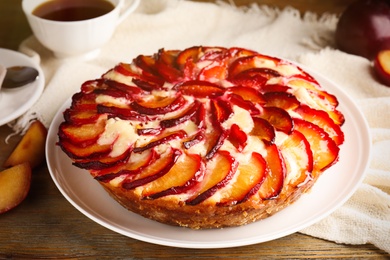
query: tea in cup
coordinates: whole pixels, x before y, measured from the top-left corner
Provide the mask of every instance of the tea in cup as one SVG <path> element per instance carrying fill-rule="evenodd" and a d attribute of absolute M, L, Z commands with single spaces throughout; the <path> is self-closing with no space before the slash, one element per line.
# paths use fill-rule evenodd
<path fill-rule="evenodd" d="M 141 0 L 127 0 L 28 0 L 23 0 L 22 7 L 32 30 L 34 35 L 43 46 L 52 51 L 57 58 L 80 57 L 95 57 L 99 52 L 101 47 L 109 41 L 115 31 L 116 27 L 132 12 L 136 9 Z"/>

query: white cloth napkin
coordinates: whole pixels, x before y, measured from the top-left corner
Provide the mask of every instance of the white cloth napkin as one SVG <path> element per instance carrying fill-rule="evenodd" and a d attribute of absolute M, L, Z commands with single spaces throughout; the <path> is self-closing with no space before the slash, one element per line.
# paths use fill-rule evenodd
<path fill-rule="evenodd" d="M 81 84 L 86 80 L 98 77 L 107 70 L 119 62 L 130 62 L 137 54 L 154 54 L 159 48 L 172 49 L 181 49 L 195 45 L 223 46 L 227 47 L 236 46 L 252 49 L 262 53 L 298 61 L 327 76 L 344 88 L 358 103 L 370 125 L 373 138 L 373 158 L 364 182 L 351 199 L 327 218 L 301 231 L 306 234 L 346 244 L 358 244 L 371 243 L 390 253 L 390 162 L 387 158 L 390 154 L 390 89 L 374 81 L 368 60 L 339 52 L 333 49 L 333 40 L 337 17 L 329 14 L 318 17 L 310 12 L 302 16 L 296 9 L 286 8 L 282 10 L 256 5 L 244 9 L 225 4 L 200 3 L 180 0 L 142 0 L 140 7 L 120 25 L 111 41 L 103 48 L 99 57 L 91 61 L 73 60 L 58 61 L 31 36 L 20 47 L 21 51 L 39 58 L 46 77 L 47 84 L 44 92 L 39 101 L 21 118 L 12 125 L 16 131 L 24 130 L 31 118 L 39 118 L 47 127 L 58 109 L 71 95 L 79 90 Z"/>
<path fill-rule="evenodd" d="M 369 125 L 372 139 L 372 159 L 364 180 L 358 189 L 346 203 L 325 219 L 301 231 L 306 234 L 342 243 L 355 244 L 371 243 L 390 253 L 390 124 L 390 89 L 376 81 L 372 70 L 372 64 L 366 59 L 328 48 L 316 53 L 307 54 L 299 57 L 299 62 L 321 73 L 343 88 L 356 103 L 363 113 Z"/>

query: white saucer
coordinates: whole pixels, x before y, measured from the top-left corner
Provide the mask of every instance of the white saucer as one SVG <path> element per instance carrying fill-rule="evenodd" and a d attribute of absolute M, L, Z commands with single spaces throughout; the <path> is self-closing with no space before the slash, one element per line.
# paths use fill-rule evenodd
<path fill-rule="evenodd" d="M 0 89 L 0 126 L 5 124 L 17 118 L 27 111 L 28 109 L 32 107 L 41 95 L 43 91 L 45 82 L 44 75 L 39 65 L 35 63 L 32 59 L 25 55 L 21 53 L 14 51 L 6 49 L 0 48 L 0 62 L 4 67 L 19 66 L 30 66 L 35 68 L 39 71 L 39 76 L 37 80 L 31 83 L 19 88 L 13 89 Z"/>

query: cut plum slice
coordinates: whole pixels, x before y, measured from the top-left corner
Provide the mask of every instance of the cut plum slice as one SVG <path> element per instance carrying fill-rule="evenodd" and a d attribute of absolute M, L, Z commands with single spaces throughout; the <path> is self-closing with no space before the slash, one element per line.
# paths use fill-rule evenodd
<path fill-rule="evenodd" d="M 60 139 L 62 140 L 58 143 L 62 149 L 70 158 L 75 159 L 81 159 L 90 158 L 88 159 L 96 158 L 100 158 L 100 156 L 106 155 L 111 152 L 111 145 L 109 144 L 105 145 L 101 145 L 94 143 L 90 145 L 83 147 L 74 144 L 70 142 L 65 139 Z"/>
<path fill-rule="evenodd" d="M 227 89 L 227 91 L 235 94 L 243 98 L 244 100 L 249 101 L 256 104 L 265 104 L 266 101 L 262 95 L 257 89 L 246 87 L 237 86 L 235 87 L 231 87 Z"/>
<path fill-rule="evenodd" d="M 254 103 L 251 102 L 243 99 L 242 97 L 233 93 L 228 95 L 228 99 L 232 104 L 240 107 L 246 110 L 252 115 L 254 115 L 259 114 L 259 110 Z"/>
<path fill-rule="evenodd" d="M 127 178 L 131 178 L 128 176 L 134 176 L 142 171 L 146 167 L 150 165 L 160 158 L 160 156 L 154 149 L 150 149 L 145 151 L 141 153 L 131 153 L 129 160 L 119 163 L 115 164 L 108 168 L 104 168 L 96 171 L 97 170 L 91 169 L 90 171 L 97 181 L 106 182 L 110 181 L 115 178 L 123 175 L 127 175 Z"/>
<path fill-rule="evenodd" d="M 232 114 L 233 110 L 229 102 L 225 101 L 221 99 L 214 99 L 210 101 L 211 106 L 210 111 L 212 118 L 214 124 L 221 124 L 227 120 Z"/>
<path fill-rule="evenodd" d="M 180 52 L 179 50 L 166 50 L 162 48 L 158 50 L 157 57 L 156 59 L 161 63 L 165 64 L 171 67 L 176 68 L 176 59 Z"/>
<path fill-rule="evenodd" d="M 133 86 L 118 82 L 118 81 L 113 80 L 109 79 L 105 79 L 103 83 L 103 85 L 106 85 L 114 90 L 118 91 L 120 91 L 114 94 L 117 95 L 119 94 L 119 97 L 123 97 L 123 93 L 125 97 L 130 97 L 134 95 L 138 95 L 138 94 L 142 93 L 142 89 L 138 88 L 137 86 Z"/>
<path fill-rule="evenodd" d="M 201 69 L 201 70 L 198 75 L 198 79 L 200 80 L 207 81 L 213 81 L 216 79 L 220 80 L 222 79 L 226 79 L 226 78 L 228 74 L 228 67 L 227 60 L 221 59 L 217 61 L 214 60 L 210 65 L 209 65 Z"/>
<path fill-rule="evenodd" d="M 241 73 L 237 76 L 229 80 L 232 84 L 238 87 L 240 87 L 253 88 L 258 90 L 262 89 L 267 82 L 269 80 L 260 73 L 251 73 L 247 71 L 244 72 L 246 73 Z"/>
<path fill-rule="evenodd" d="M 268 121 L 274 128 L 287 134 L 291 133 L 293 129 L 293 121 L 290 115 L 283 109 L 276 107 L 264 107 L 262 113 L 258 115 L 259 117 L 264 119 Z"/>
<path fill-rule="evenodd" d="M 285 92 L 269 92 L 264 94 L 265 104 L 266 107 L 277 107 L 286 110 L 291 110 L 297 108 L 300 104 L 300 103 L 295 97 L 295 96 L 289 93 Z"/>
<path fill-rule="evenodd" d="M 131 64 L 127 63 L 124 63 L 122 62 L 118 64 L 113 68 L 113 72 L 114 71 L 122 75 L 130 77 L 137 77 L 141 76 L 137 73 L 136 73 Z M 108 71 L 106 74 L 106 75 L 110 73 L 112 71 Z"/>
<path fill-rule="evenodd" d="M 151 115 L 155 115 L 164 114 L 175 111 L 181 108 L 185 105 L 186 101 L 181 94 L 180 96 L 174 97 L 154 98 L 153 100 L 143 101 L 135 101 L 130 104 L 131 107 L 136 111 L 141 114 Z"/>
<path fill-rule="evenodd" d="M 288 170 L 288 174 L 285 181 L 290 186 L 294 188 L 301 184 L 305 183 L 311 176 L 313 169 L 313 154 L 310 148 L 310 144 L 309 143 L 303 134 L 295 130 L 288 137 L 282 144 L 280 147 L 280 150 L 282 154 Z M 294 172 L 294 169 L 299 169 L 299 172 Z"/>
<path fill-rule="evenodd" d="M 194 80 L 192 81 L 188 81 L 178 84 L 174 86 L 174 89 L 180 92 L 185 95 L 188 95 L 193 96 L 199 98 L 212 97 L 219 96 L 223 94 L 225 90 L 221 87 L 213 83 L 211 83 L 207 81 Z"/>
<path fill-rule="evenodd" d="M 236 47 L 231 47 L 233 48 L 229 48 L 228 51 L 231 57 L 235 57 L 238 58 L 248 56 L 252 56 L 257 54 L 257 52 L 250 50 L 242 48 Z"/>
<path fill-rule="evenodd" d="M 156 61 L 155 65 L 158 72 L 166 81 L 171 83 L 175 82 L 182 77 L 182 71 L 177 68 L 176 65 L 176 58 L 179 53 L 179 51 L 175 50 L 170 50 L 160 49 L 155 57 Z"/>
<path fill-rule="evenodd" d="M 224 206 L 228 206 L 238 204 L 243 202 L 247 200 L 257 192 L 261 186 L 267 174 L 267 166 L 266 162 L 262 156 L 255 152 L 253 152 L 251 158 L 247 164 L 239 164 L 237 172 L 237 177 L 231 185 L 228 190 L 221 192 L 221 201 L 217 205 Z"/>
<path fill-rule="evenodd" d="M 138 66 L 142 71 L 142 74 L 153 75 L 158 74 L 156 68 L 156 60 L 153 58 L 155 57 L 144 55 L 139 55 L 133 60 L 134 64 Z"/>
<path fill-rule="evenodd" d="M 205 156 L 206 159 L 209 160 L 213 158 L 223 144 L 228 135 L 228 131 L 223 130 L 220 126 L 219 124 L 218 127 L 216 126 L 213 131 L 206 136 L 206 142 L 207 152 Z"/>
<path fill-rule="evenodd" d="M 114 71 L 118 73 L 127 77 L 131 77 L 132 78 L 132 82 L 138 86 L 141 89 L 148 91 L 151 91 L 146 89 L 145 89 L 138 85 L 136 83 L 137 79 L 145 83 L 144 84 L 148 83 L 152 86 L 156 87 L 157 89 L 161 89 L 165 82 L 164 79 L 162 79 L 148 72 L 149 73 L 144 73 L 140 74 L 136 71 L 135 67 L 130 64 L 126 63 L 119 63 L 116 67 L 115 65 Z"/>
<path fill-rule="evenodd" d="M 242 77 L 241 73 L 245 73 L 245 77 L 248 75 L 252 75 L 255 73 L 258 75 L 265 75 L 267 78 L 272 77 L 279 76 L 279 73 L 273 70 L 266 67 L 274 67 L 280 60 L 275 58 L 259 54 L 256 55 L 247 56 L 236 59 L 229 67 L 229 78 Z M 261 67 L 263 63 L 267 66 Z M 252 73 L 253 74 L 248 74 L 248 72 Z"/>
<path fill-rule="evenodd" d="M 130 155 L 131 151 L 131 146 L 130 148 L 126 150 L 123 154 L 113 157 L 108 156 L 108 157 L 97 158 L 96 160 L 89 160 L 91 159 L 83 160 L 77 160 L 72 164 L 80 168 L 91 170 L 102 170 L 106 168 L 109 168 L 115 165 L 121 165 L 124 163 L 123 162 L 127 161 Z"/>
<path fill-rule="evenodd" d="M 287 91 L 291 88 L 290 87 L 280 84 L 274 83 L 276 84 L 266 84 L 263 86 L 262 86 L 260 90 L 263 94 L 271 92 L 289 92 Z"/>
<path fill-rule="evenodd" d="M 297 93 L 297 97 L 300 102 L 309 106 L 312 108 L 326 111 L 330 117 L 337 125 L 341 125 L 344 123 L 345 119 L 342 113 L 335 108 L 338 106 L 338 101 L 336 97 L 323 90 L 319 89 L 319 86 L 314 82 L 310 82 L 306 80 L 302 79 L 293 79 L 288 82 L 288 85 L 295 89 L 295 93 Z"/>
<path fill-rule="evenodd" d="M 273 145 L 266 146 L 267 154 L 265 158 L 267 165 L 267 174 L 264 181 L 260 187 L 259 192 L 261 199 L 265 200 L 266 199 L 271 199 L 277 197 L 280 193 L 283 188 L 285 178 L 286 174 L 286 166 L 284 160 L 280 151 L 274 143 Z"/>
<path fill-rule="evenodd" d="M 340 126 L 334 123 L 334 122 L 325 111 L 317 110 L 304 105 L 303 105 L 293 110 L 296 112 L 302 117 L 302 119 L 310 122 L 321 127 L 321 128 L 327 132 L 332 139 L 337 145 L 341 145 L 344 141 L 344 134 L 342 131 Z"/>
<path fill-rule="evenodd" d="M 156 83 L 152 81 L 148 81 L 143 79 L 135 78 L 133 78 L 132 81 L 136 86 L 145 91 L 149 91 L 148 92 L 155 90 L 160 90 L 162 89 L 162 85 Z"/>
<path fill-rule="evenodd" d="M 336 144 L 322 128 L 310 122 L 299 119 L 294 119 L 294 129 L 302 133 L 310 144 L 311 151 L 313 152 L 313 159 L 314 165 L 313 174 L 317 173 L 331 166 L 337 161 L 339 153 L 339 148 Z M 312 177 L 317 177 L 316 175 Z"/>
<path fill-rule="evenodd" d="M 262 140 L 267 144 L 273 144 L 275 140 L 275 128 L 266 120 L 262 118 L 256 117 L 252 117 L 254 124 L 254 126 L 250 133 L 252 135 L 256 136 Z"/>
<path fill-rule="evenodd" d="M 334 107 L 338 106 L 338 101 L 336 97 L 334 95 L 330 94 L 324 90 L 321 90 L 319 86 L 318 82 L 314 81 L 315 82 L 306 79 L 306 78 L 300 79 L 302 78 L 296 77 L 298 78 L 294 78 L 287 83 L 288 85 L 297 88 L 302 88 L 302 87 L 308 90 L 313 92 L 322 97 L 322 99 L 325 99 Z"/>
<path fill-rule="evenodd" d="M 79 93 L 75 93 L 72 97 L 72 104 L 71 109 L 80 111 L 81 110 L 96 110 L 96 107 L 97 105 L 95 101 L 96 97 L 96 94 L 92 93 L 88 93 L 88 94 L 81 92 L 77 92 Z"/>
<path fill-rule="evenodd" d="M 204 175 L 204 169 L 202 165 L 201 155 L 191 154 L 183 154 L 182 160 L 179 158 L 176 164 L 172 167 L 168 173 L 152 182 L 147 184 L 144 188 L 142 194 L 144 197 L 148 197 L 154 199 L 165 196 L 169 195 L 180 194 L 188 190 L 198 183 L 199 179 Z"/>
<path fill-rule="evenodd" d="M 14 166 L 1 171 L 0 172 L 0 215 L 14 208 L 20 204 L 24 200 L 28 194 L 30 189 L 32 176 L 32 171 L 29 162 L 23 162 L 25 163 L 18 164 Z"/>
<path fill-rule="evenodd" d="M 122 182 L 122 187 L 125 189 L 133 189 L 140 186 L 144 185 L 157 179 L 163 176 L 170 171 L 170 170 L 175 164 L 178 159 L 182 153 L 176 149 L 171 149 L 166 152 L 158 159 L 153 163 L 144 168 L 141 173 L 130 179 L 127 179 Z"/>
<path fill-rule="evenodd" d="M 200 102 L 196 101 L 186 110 L 185 111 L 174 118 L 171 118 L 163 120 L 160 122 L 160 126 L 163 128 L 167 128 L 176 126 L 191 119 L 195 117 L 199 110 L 200 104 L 201 106 Z"/>
<path fill-rule="evenodd" d="M 77 126 L 67 123 L 62 123 L 59 128 L 59 137 L 62 139 L 66 139 L 70 142 L 78 146 L 82 147 L 90 145 L 96 142 L 101 134 L 105 131 L 105 121 L 102 120 L 98 122 L 91 124 L 85 124 L 80 126 L 76 125 Z"/>
<path fill-rule="evenodd" d="M 182 76 L 182 72 L 179 70 L 175 68 L 157 60 L 156 64 L 155 64 L 157 72 L 168 82 L 173 83 L 178 81 Z"/>
<path fill-rule="evenodd" d="M 183 142 L 183 144 L 184 148 L 189 149 L 193 146 L 199 143 L 204 140 L 205 136 L 204 132 L 201 128 L 196 134 L 192 136 L 187 140 Z"/>
<path fill-rule="evenodd" d="M 132 110 L 131 108 L 125 107 L 126 108 L 120 107 L 103 105 L 99 104 L 97 107 L 97 110 L 99 114 L 107 114 L 108 118 L 117 117 L 124 120 L 133 120 L 137 121 L 144 122 L 150 121 L 151 118 L 147 115 L 145 115 L 141 114 L 136 111 Z"/>
<path fill-rule="evenodd" d="M 211 170 L 206 167 L 206 171 L 204 179 L 200 184 L 200 187 L 196 190 L 196 194 L 186 201 L 186 204 L 191 205 L 196 205 L 202 202 L 210 197 L 226 185 L 232 178 L 237 170 L 238 164 L 234 158 L 226 151 L 218 151 L 212 160 L 213 160 L 214 167 Z"/>
<path fill-rule="evenodd" d="M 240 128 L 237 124 L 233 124 L 230 129 L 228 137 L 228 139 L 239 152 L 240 152 L 244 149 L 247 144 L 247 134 L 243 131 Z"/>
<path fill-rule="evenodd" d="M 76 125 L 90 124 L 94 123 L 98 120 L 101 115 L 102 114 L 98 114 L 96 110 L 86 110 L 66 109 L 64 113 L 64 117 L 65 121 L 73 125 L 78 126 Z"/>
<path fill-rule="evenodd" d="M 185 65 L 189 60 L 192 64 L 197 62 L 202 51 L 202 47 L 200 46 L 193 46 L 195 47 L 188 48 L 180 52 L 177 56 L 176 61 L 177 65 L 181 68 L 184 68 Z"/>
<path fill-rule="evenodd" d="M 182 139 L 188 136 L 184 130 L 178 130 L 180 131 L 166 133 L 161 136 L 159 136 L 155 139 L 152 140 L 152 141 L 145 145 L 140 147 L 136 147 L 132 150 L 137 153 L 142 152 L 146 150 L 162 144 L 166 143 L 175 139 Z"/>

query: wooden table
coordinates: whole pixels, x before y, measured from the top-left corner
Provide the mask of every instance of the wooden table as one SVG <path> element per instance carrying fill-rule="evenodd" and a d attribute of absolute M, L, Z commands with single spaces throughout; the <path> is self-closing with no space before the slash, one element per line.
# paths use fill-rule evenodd
<path fill-rule="evenodd" d="M 387 259 L 389 255 L 371 245 L 361 245 L 357 246 L 338 244 L 297 233 L 272 241 L 260 244 L 226 249 L 190 249 L 174 248 L 151 244 L 132 239 L 109 230 L 92 221 L 77 210 L 63 197 L 51 179 L 46 164 L 33 171 L 32 185 L 27 199 L 16 208 L 0 216 L 0 259 L 19 258 L 33 259 L 60 258 L 86 258 L 99 259 L 104 258 L 111 259 L 115 258 L 142 259 L 146 258 L 191 259 L 213 259 L 304 258 L 364 258 Z M 17 49 L 20 42 L 31 34 L 30 29 L 20 7 L 20 0 L 0 0 L 0 48 Z M 274 1 L 258 1 L 280 7 L 290 4 L 302 11 L 310 10 L 318 13 L 329 12 L 341 12 L 352 0 L 298 0 L 294 1 L 284 0 Z M 20 139 L 20 135 L 13 137 L 7 145 L 4 141 L 6 136 L 12 132 L 8 126 L 0 126 L 0 166 Z M 254 2 L 249 0 L 235 0 L 239 5 Z"/>

